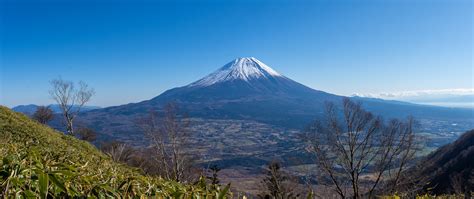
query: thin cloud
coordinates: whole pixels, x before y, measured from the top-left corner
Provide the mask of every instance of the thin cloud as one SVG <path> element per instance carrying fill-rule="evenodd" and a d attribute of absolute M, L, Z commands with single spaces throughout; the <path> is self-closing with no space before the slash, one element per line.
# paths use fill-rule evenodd
<path fill-rule="evenodd" d="M 474 88 L 458 88 L 454 89 L 437 89 L 425 90 L 405 91 L 393 92 L 371 93 L 356 93 L 351 96 L 368 97 L 372 98 L 393 99 L 397 99 L 402 98 L 430 96 L 435 96 L 448 95 L 455 96 L 474 95 Z"/>

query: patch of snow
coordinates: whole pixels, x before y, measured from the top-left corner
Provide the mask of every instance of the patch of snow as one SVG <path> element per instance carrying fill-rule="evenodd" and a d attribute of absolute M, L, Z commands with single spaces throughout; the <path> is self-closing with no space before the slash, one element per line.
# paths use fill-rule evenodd
<path fill-rule="evenodd" d="M 189 85 L 190 87 L 201 86 L 208 86 L 216 83 L 234 80 L 239 80 L 248 81 L 254 79 L 260 78 L 281 77 L 281 75 L 270 67 L 265 64 L 257 59 L 253 57 L 247 58 L 239 58 L 227 64 L 221 68 L 207 76 Z"/>

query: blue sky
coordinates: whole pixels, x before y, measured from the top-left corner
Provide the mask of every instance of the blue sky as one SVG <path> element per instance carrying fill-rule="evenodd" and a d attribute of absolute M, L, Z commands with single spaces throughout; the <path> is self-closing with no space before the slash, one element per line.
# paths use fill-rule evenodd
<path fill-rule="evenodd" d="M 427 1 L 423 0 L 353 1 L 330 0 L 324 1 L 178 1 L 69 1 L 44 1 L 0 0 L 0 68 L 0 103 L 9 106 L 21 104 L 48 104 L 53 102 L 48 96 L 49 80 L 60 76 L 64 79 L 86 82 L 97 90 L 91 105 L 107 106 L 147 100 L 171 88 L 188 84 L 204 76 L 237 57 L 253 56 L 290 78 L 316 89 L 338 94 L 395 92 L 416 90 L 457 89 L 473 89 L 473 2 L 468 0 Z"/>

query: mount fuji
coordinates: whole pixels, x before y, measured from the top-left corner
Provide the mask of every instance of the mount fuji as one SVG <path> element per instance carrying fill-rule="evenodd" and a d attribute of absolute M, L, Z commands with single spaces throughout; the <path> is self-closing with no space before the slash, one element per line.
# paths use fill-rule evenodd
<path fill-rule="evenodd" d="M 260 121 L 285 126 L 296 127 L 314 119 L 314 115 L 322 111 L 321 106 L 326 101 L 339 101 L 343 97 L 312 89 L 288 78 L 277 72 L 262 62 L 252 57 L 247 58 L 238 58 L 230 62 L 207 76 L 188 85 L 169 90 L 151 100 L 132 105 L 130 107 L 140 107 L 144 105 L 149 108 L 159 108 L 168 103 L 173 102 L 179 105 L 180 109 L 184 110 L 194 117 L 210 118 L 217 119 L 244 119 Z"/>
<path fill-rule="evenodd" d="M 233 61 L 227 64 L 218 70 L 211 74 L 189 85 L 189 87 L 203 87 L 222 82 L 231 81 L 243 81 L 248 82 L 252 80 L 263 79 L 268 79 L 283 78 L 283 76 L 278 73 L 268 66 L 256 59 L 256 58 L 251 57 L 249 58 L 240 58 Z"/>
<path fill-rule="evenodd" d="M 177 100 L 185 102 L 194 102 L 197 100 L 214 102 L 245 101 L 265 101 L 266 98 L 278 98 L 283 99 L 295 97 L 307 97 L 314 94 L 329 97 L 337 97 L 323 92 L 314 90 L 290 79 L 280 74 L 271 68 L 255 58 L 239 58 L 227 64 L 221 68 L 207 76 L 195 82 L 183 87 L 172 89 L 153 99 L 158 101 Z"/>
<path fill-rule="evenodd" d="M 185 112 L 192 118 L 198 118 L 206 120 L 228 120 L 253 121 L 287 129 L 303 129 L 307 124 L 321 116 L 324 111 L 325 102 L 332 102 L 338 105 L 342 100 L 343 96 L 336 95 L 310 88 L 286 77 L 257 59 L 252 57 L 236 58 L 214 72 L 188 85 L 171 89 L 152 99 L 136 103 L 93 110 L 81 114 L 80 118 L 82 122 L 95 128 L 99 131 L 113 137 L 117 135 L 130 136 L 135 140 L 144 139 L 133 133 L 139 131 L 134 127 L 133 120 L 153 110 L 160 112 L 166 104 L 171 102 L 176 103 L 181 111 Z M 384 100 L 371 98 L 353 97 L 352 99 L 361 102 L 366 109 L 387 118 L 402 118 L 412 115 L 417 119 L 433 121 L 473 122 L 473 109 L 449 108 L 414 104 L 405 102 Z M 459 129 L 463 131 L 470 129 Z"/>

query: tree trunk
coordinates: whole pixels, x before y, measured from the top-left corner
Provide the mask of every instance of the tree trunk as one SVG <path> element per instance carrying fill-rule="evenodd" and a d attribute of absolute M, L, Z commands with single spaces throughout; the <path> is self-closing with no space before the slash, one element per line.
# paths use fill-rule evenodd
<path fill-rule="evenodd" d="M 71 118 L 67 118 L 67 134 L 73 136 L 74 136 L 73 121 Z"/>

